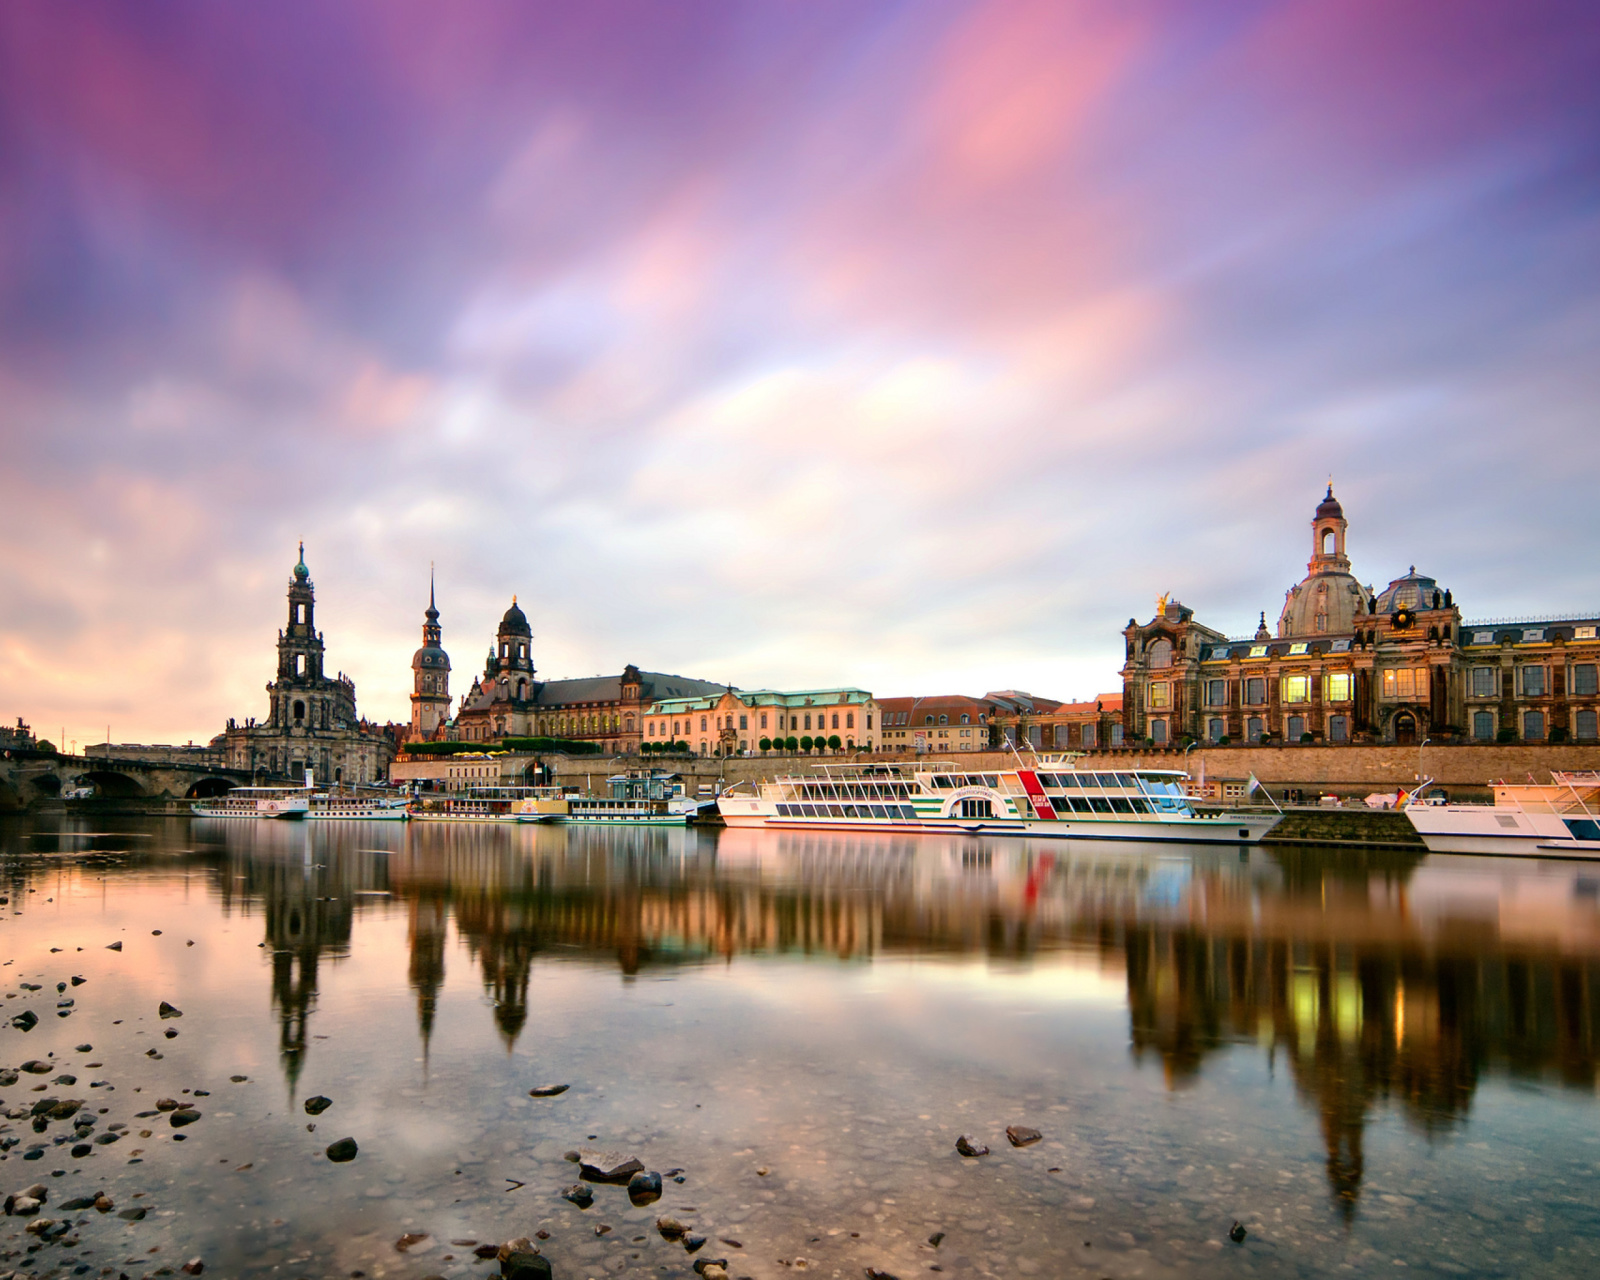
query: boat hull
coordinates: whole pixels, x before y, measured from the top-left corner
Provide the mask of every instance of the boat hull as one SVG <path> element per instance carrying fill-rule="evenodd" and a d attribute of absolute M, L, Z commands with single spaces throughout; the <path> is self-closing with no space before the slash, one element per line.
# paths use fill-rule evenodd
<path fill-rule="evenodd" d="M 731 828 L 768 828 L 779 830 L 875 831 L 909 833 L 955 833 L 996 836 L 1024 836 L 1032 838 L 1233 844 L 1258 844 L 1279 821 L 1278 815 L 1238 815 L 1129 819 L 1069 819 L 1050 821 L 1001 817 L 987 818 L 932 817 L 918 818 L 832 818 L 779 816 L 771 803 L 744 797 L 725 798 L 718 806 L 725 825 Z"/>
<path fill-rule="evenodd" d="M 1600 842 L 1576 838 L 1563 815 L 1486 805 L 1411 805 L 1403 811 L 1430 852 L 1499 856 L 1600 858 Z"/>

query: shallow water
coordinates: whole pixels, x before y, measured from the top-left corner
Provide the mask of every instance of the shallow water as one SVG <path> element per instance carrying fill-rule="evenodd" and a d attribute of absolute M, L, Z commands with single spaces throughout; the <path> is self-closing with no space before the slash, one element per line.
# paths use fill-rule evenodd
<path fill-rule="evenodd" d="M 725 1257 L 734 1277 L 899 1275 L 1150 1277 L 1431 1273 L 1565 1277 L 1600 1273 L 1596 1043 L 1600 998 L 1600 868 L 1568 863 L 1273 850 L 1129 849 L 1034 841 L 440 825 L 0 820 L 0 983 L 6 994 L 0 1066 L 45 1059 L 52 1069 L 5 1086 L 0 1190 L 49 1185 L 43 1217 L 70 1224 L 65 1241 L 42 1244 L 16 1216 L 0 1219 L 0 1273 L 158 1275 L 198 1255 L 219 1276 L 483 1276 L 497 1271 L 468 1245 L 535 1234 L 559 1277 L 690 1276 L 694 1260 Z M 579 1172 L 562 1153 L 591 1143 L 636 1155 L 652 1170 L 684 1170 L 658 1204 L 634 1208 L 622 1188 L 599 1185 L 586 1212 L 559 1198 Z M 83 1098 L 83 1111 L 38 1133 L 22 1111 L 41 1097 Z M 93 1113 L 95 1134 L 126 1123 L 121 1139 L 74 1158 L 73 1121 Z M 665 1213 L 710 1241 L 694 1256 L 653 1228 Z M 154 1107 L 164 1097 L 193 1104 L 203 1118 L 178 1131 Z M 101 1190 L 117 1209 L 62 1213 L 63 1202 Z M 1007 1124 L 1042 1130 L 1039 1144 L 1012 1149 Z M 324 1150 L 349 1135 L 360 1155 L 335 1165 Z M 991 1154 L 964 1160 L 953 1145 L 965 1133 Z M 559 1098 L 527 1096 L 543 1083 L 571 1084 Z M 312 1118 L 302 1102 L 321 1093 L 333 1106 Z M 40 1020 L 26 1033 L 10 1023 L 27 1008 Z"/>

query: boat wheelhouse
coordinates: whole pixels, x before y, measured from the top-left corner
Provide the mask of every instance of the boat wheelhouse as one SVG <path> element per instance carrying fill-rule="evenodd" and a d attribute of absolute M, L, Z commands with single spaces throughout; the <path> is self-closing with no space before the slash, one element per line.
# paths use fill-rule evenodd
<path fill-rule="evenodd" d="M 218 818 L 279 819 L 304 819 L 309 812 L 311 792 L 303 787 L 236 787 L 221 795 L 192 801 L 191 810 L 195 816 Z"/>
<path fill-rule="evenodd" d="M 1423 798 L 1429 784 L 1420 785 L 1404 806 L 1404 813 L 1431 852 L 1546 857 L 1600 858 L 1600 771 L 1550 772 L 1550 785 L 1493 783 L 1493 804 L 1443 804 Z"/>
<path fill-rule="evenodd" d="M 1258 842 L 1279 820 L 1280 814 L 1197 812 L 1182 788 L 1188 775 L 1182 771 L 1135 768 L 1078 768 L 1076 754 L 1042 755 L 1007 770 L 971 771 L 951 762 L 927 762 L 912 766 L 880 765 L 820 766 L 813 775 L 784 777 L 758 784 L 752 792 L 736 789 L 720 798 L 719 811 L 729 827 L 822 828 L 899 831 L 949 831 L 1069 838 L 1165 840 L 1238 844 Z"/>

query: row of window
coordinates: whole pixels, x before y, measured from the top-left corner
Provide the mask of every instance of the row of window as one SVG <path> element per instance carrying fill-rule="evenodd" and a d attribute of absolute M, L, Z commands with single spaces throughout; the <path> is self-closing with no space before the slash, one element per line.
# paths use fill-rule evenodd
<path fill-rule="evenodd" d="M 1428 697 L 1429 667 L 1384 669 L 1380 674 L 1380 689 L 1383 699 L 1406 700 Z M 1517 687 L 1523 697 L 1543 697 L 1550 691 L 1547 670 L 1543 665 L 1528 664 L 1515 667 Z M 1354 700 L 1354 673 L 1331 673 L 1321 676 L 1323 701 L 1336 703 Z M 1571 667 L 1570 690 L 1574 696 L 1590 696 L 1600 693 L 1600 671 L 1594 663 L 1582 663 Z M 1498 697 L 1500 692 L 1500 667 L 1473 667 L 1470 673 L 1470 688 L 1472 697 Z M 1288 675 L 1280 678 L 1282 702 L 1303 703 L 1311 701 L 1313 675 Z M 1242 682 L 1244 705 L 1265 705 L 1267 701 L 1267 677 L 1248 677 Z M 1225 679 L 1208 679 L 1202 685 L 1205 707 L 1227 706 L 1228 683 Z M 1148 707 L 1158 710 L 1170 706 L 1171 686 L 1164 681 L 1148 685 Z"/>
<path fill-rule="evenodd" d="M 1600 735 L 1600 717 L 1593 708 L 1575 711 L 1573 718 L 1573 737 L 1579 740 L 1596 740 Z M 1545 740 L 1547 722 L 1545 713 L 1535 710 L 1521 714 L 1520 737 L 1531 742 Z M 1497 718 L 1492 711 L 1475 711 L 1472 716 L 1472 736 L 1479 741 L 1493 741 L 1498 733 Z M 1350 718 L 1342 714 L 1327 717 L 1327 741 L 1336 743 L 1349 742 Z M 1296 743 L 1306 731 L 1305 717 L 1290 715 L 1285 722 L 1285 740 Z M 1265 723 L 1260 717 L 1250 717 L 1245 724 L 1245 738 L 1251 742 L 1259 741 L 1265 731 Z M 1226 721 L 1219 717 L 1207 720 L 1207 740 L 1217 743 L 1227 732 Z M 1166 720 L 1151 720 L 1150 725 L 1152 741 L 1163 746 L 1168 740 L 1168 726 Z"/>
<path fill-rule="evenodd" d="M 670 721 L 670 736 L 675 739 L 680 735 L 693 732 L 693 717 L 680 721 Z M 668 736 L 668 721 L 647 721 L 646 737 L 659 738 Z M 819 712 L 816 717 L 816 729 L 832 728 L 836 730 L 841 728 L 841 714 L 836 712 L 831 715 L 831 726 L 827 723 L 829 716 Z M 802 716 L 790 716 L 787 728 L 792 730 L 813 729 L 812 714 Z M 735 728 L 735 715 L 715 716 L 717 732 Z M 737 730 L 748 731 L 750 718 L 749 714 L 739 714 L 737 718 Z M 844 712 L 844 729 L 855 729 L 855 712 Z M 699 728 L 702 733 L 710 731 L 710 715 L 700 715 Z M 759 716 L 759 729 L 769 729 L 769 713 L 763 712 Z M 785 729 L 784 717 L 780 715 L 777 719 L 777 730 Z M 872 728 L 872 718 L 870 712 L 865 717 L 867 729 Z"/>
<path fill-rule="evenodd" d="M 1354 673 L 1327 673 L 1320 677 L 1323 701 L 1333 703 L 1349 702 L 1354 700 Z M 1280 676 L 1280 698 L 1285 703 L 1298 704 L 1311 702 L 1313 676 L 1306 674 Z M 1264 706 L 1267 702 L 1267 677 L 1249 677 L 1242 682 L 1244 706 Z M 1211 679 L 1204 682 L 1204 705 L 1208 707 L 1224 707 L 1228 705 L 1227 680 Z M 1152 690 L 1161 689 L 1159 701 L 1152 697 L 1149 704 L 1153 709 L 1168 706 L 1166 685 L 1151 685 Z M 1407 697 L 1414 686 L 1411 671 L 1386 673 L 1384 675 L 1406 675 Z M 1419 672 L 1422 679 L 1422 689 L 1426 689 L 1426 668 Z"/>
<path fill-rule="evenodd" d="M 908 820 L 916 820 L 918 815 L 911 805 L 855 804 L 780 804 L 777 807 L 779 817 L 834 818 L 866 818 Z"/>
<path fill-rule="evenodd" d="M 1332 715 L 1327 718 L 1327 742 L 1341 743 L 1350 741 L 1350 717 L 1345 715 Z M 1285 721 L 1285 740 L 1292 743 L 1298 742 L 1307 730 L 1306 717 L 1291 714 Z M 1245 722 L 1245 737 L 1247 742 L 1259 742 L 1266 733 L 1265 721 L 1259 717 L 1249 717 Z M 1218 742 L 1228 733 L 1226 721 L 1219 717 L 1208 719 L 1206 729 L 1207 741 Z M 1152 737 L 1159 744 L 1166 742 L 1166 725 L 1163 720 L 1161 737 L 1157 737 L 1152 724 Z"/>
<path fill-rule="evenodd" d="M 1600 719 L 1594 709 L 1580 709 L 1574 713 L 1572 724 L 1574 738 L 1581 740 L 1596 740 L 1600 725 Z M 1540 741 L 1546 738 L 1546 717 L 1543 711 L 1532 710 L 1523 712 L 1521 719 L 1521 736 L 1523 740 Z M 1499 732 L 1495 712 L 1480 710 L 1472 713 L 1472 733 L 1474 738 L 1481 741 L 1494 740 Z"/>

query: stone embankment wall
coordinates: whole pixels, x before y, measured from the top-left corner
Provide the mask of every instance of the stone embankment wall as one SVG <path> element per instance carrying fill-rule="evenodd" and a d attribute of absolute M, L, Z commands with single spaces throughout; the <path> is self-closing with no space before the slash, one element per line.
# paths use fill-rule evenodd
<path fill-rule="evenodd" d="M 1432 778 L 1455 799 L 1488 799 L 1488 784 L 1495 779 L 1526 780 L 1530 773 L 1542 783 L 1549 771 L 1600 770 L 1600 744 L 1492 744 L 1434 745 L 1420 746 L 1383 745 L 1195 747 L 1186 753 L 1179 749 L 1125 749 L 1092 752 L 1080 761 L 1080 767 L 1182 769 L 1199 781 L 1240 782 L 1253 775 L 1279 795 L 1286 789 L 1356 798 L 1413 786 L 1420 778 Z M 664 757 L 650 762 L 695 780 L 695 785 L 755 781 L 781 774 L 805 774 L 824 763 L 848 764 L 851 757 L 795 756 L 718 759 Z M 548 756 L 560 781 L 601 786 L 608 775 L 643 764 L 638 757 L 612 758 Z M 1016 757 L 1008 752 L 976 752 L 922 758 L 952 761 L 967 769 L 991 771 L 1015 766 Z M 916 756 L 879 755 L 858 757 L 862 762 L 908 763 Z"/>

